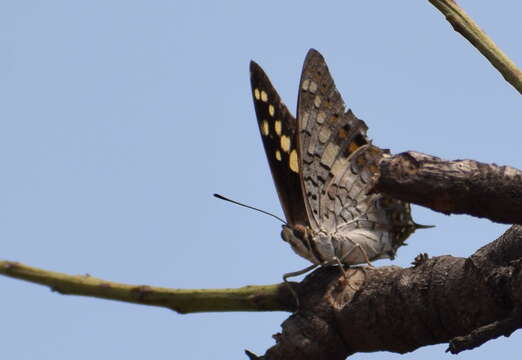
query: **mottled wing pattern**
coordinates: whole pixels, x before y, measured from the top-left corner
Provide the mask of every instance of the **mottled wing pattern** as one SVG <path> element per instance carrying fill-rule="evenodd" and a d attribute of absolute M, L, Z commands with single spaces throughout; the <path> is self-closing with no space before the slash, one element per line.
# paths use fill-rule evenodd
<path fill-rule="evenodd" d="M 311 219 L 312 228 L 330 233 L 345 233 L 358 229 L 364 229 L 372 231 L 370 242 L 375 242 L 376 257 L 392 257 L 396 249 L 415 228 L 410 215 L 409 204 L 378 194 L 366 195 L 373 185 L 379 159 L 385 155 L 384 151 L 372 145 L 366 135 L 367 125 L 350 111 L 346 111 L 344 102 L 336 88 L 323 57 L 316 51 L 312 49 L 308 52 L 304 65 L 299 92 L 298 111 L 301 163 L 307 210 Z M 379 247 L 390 246 L 394 249 L 389 253 L 383 253 Z"/>
<path fill-rule="evenodd" d="M 372 234 L 367 236 L 366 246 L 371 247 L 374 251 L 366 251 L 370 254 L 375 254 L 369 260 L 381 258 L 393 258 L 397 249 L 415 229 L 415 224 L 411 217 L 409 204 L 392 198 L 383 194 L 372 194 L 368 195 L 368 191 L 374 186 L 375 176 L 378 171 L 378 161 L 384 156 L 388 156 L 384 151 L 374 146 L 370 145 L 365 148 L 355 152 L 349 159 L 349 165 L 339 173 L 332 172 L 331 182 L 327 184 L 328 204 L 328 209 L 333 208 L 334 217 L 336 221 L 335 228 L 337 233 L 346 234 L 357 229 L 369 230 Z"/>
<path fill-rule="evenodd" d="M 311 48 L 306 57 L 301 78 L 298 103 L 298 114 L 300 133 L 300 153 L 302 157 L 301 163 L 307 210 L 311 219 L 311 223 L 313 230 L 326 229 L 333 233 L 336 224 L 334 203 L 330 201 L 327 192 L 332 180 L 332 174 L 338 174 L 344 171 L 349 165 L 349 157 L 359 148 L 369 143 L 366 134 L 367 126 L 363 121 L 356 118 L 351 111 L 345 112 L 345 104 L 337 89 L 321 54 Z M 347 193 L 347 189 L 342 189 L 346 194 L 342 197 L 346 202 L 350 197 Z M 353 205 L 346 203 L 347 206 Z"/>
<path fill-rule="evenodd" d="M 251 84 L 255 109 L 262 140 L 282 207 L 289 225 L 309 225 L 299 172 L 298 145 L 298 129 L 297 121 L 290 113 L 261 67 L 252 61 L 250 65 Z"/>

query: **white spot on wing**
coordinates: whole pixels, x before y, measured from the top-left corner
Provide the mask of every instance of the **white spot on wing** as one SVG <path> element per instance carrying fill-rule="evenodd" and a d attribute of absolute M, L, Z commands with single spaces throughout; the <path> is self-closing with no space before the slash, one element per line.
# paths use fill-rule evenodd
<path fill-rule="evenodd" d="M 321 97 L 317 95 L 314 99 L 314 104 L 316 108 L 319 108 L 321 104 Z"/>
<path fill-rule="evenodd" d="M 276 120 L 274 125 L 275 127 L 275 131 L 278 136 L 280 136 L 282 132 L 282 125 L 281 120 Z"/>
<path fill-rule="evenodd" d="M 331 134 L 331 130 L 327 127 L 322 127 L 319 133 L 319 140 L 321 143 L 325 143 L 329 138 Z"/>
<path fill-rule="evenodd" d="M 336 178 L 341 177 L 348 165 L 348 159 L 343 157 L 338 157 L 335 161 L 332 167 L 331 168 L 331 172 L 334 176 Z"/>
<path fill-rule="evenodd" d="M 273 117 L 275 113 L 275 109 L 273 105 L 271 104 L 270 103 L 268 109 L 269 115 Z"/>
<path fill-rule="evenodd" d="M 289 152 L 290 150 L 291 142 L 289 137 L 285 135 L 282 135 L 280 139 L 280 145 L 283 151 L 285 152 Z"/>
<path fill-rule="evenodd" d="M 260 97 L 261 101 L 266 102 L 268 101 L 268 94 L 263 90 L 262 92 L 261 90 Z"/>
<path fill-rule="evenodd" d="M 311 93 L 315 93 L 317 90 L 317 83 L 316 83 L 313 81 L 311 81 L 309 87 L 310 94 Z"/>
<path fill-rule="evenodd" d="M 330 168 L 335 160 L 340 148 L 339 146 L 331 142 L 326 147 L 321 157 L 321 163 L 326 166 Z"/>
<path fill-rule="evenodd" d="M 261 131 L 264 136 L 268 136 L 269 134 L 269 125 L 267 120 L 262 120 L 261 125 Z"/>
<path fill-rule="evenodd" d="M 289 166 L 292 171 L 296 173 L 300 172 L 299 171 L 299 169 L 298 158 L 297 153 L 295 149 L 291 151 L 289 158 Z"/>
<path fill-rule="evenodd" d="M 325 112 L 321 111 L 320 111 L 317 116 L 317 119 L 316 119 L 319 124 L 323 124 L 326 118 L 326 116 Z"/>

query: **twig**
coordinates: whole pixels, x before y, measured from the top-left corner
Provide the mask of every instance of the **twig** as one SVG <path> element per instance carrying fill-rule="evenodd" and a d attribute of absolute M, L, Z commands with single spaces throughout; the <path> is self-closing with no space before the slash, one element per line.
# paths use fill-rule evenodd
<path fill-rule="evenodd" d="M 69 275 L 28 266 L 17 262 L 0 261 L 0 274 L 48 286 L 55 291 L 65 295 L 80 295 L 153 306 L 165 307 L 180 313 L 236 311 L 291 311 L 293 300 L 285 285 L 247 286 L 234 289 L 174 289 L 141 285 L 133 285 L 113 282 L 92 277 L 88 275 Z"/>
<path fill-rule="evenodd" d="M 517 306 L 508 318 L 503 320 L 494 322 L 476 329 L 467 335 L 454 338 L 449 342 L 449 346 L 446 352 L 450 352 L 453 354 L 457 354 L 465 350 L 470 350 L 478 347 L 488 341 L 502 336 L 509 337 L 512 333 L 520 328 L 522 324 L 521 321 L 521 315 L 520 310 Z"/>
<path fill-rule="evenodd" d="M 463 36 L 485 56 L 489 61 L 502 75 L 506 80 L 522 94 L 522 71 L 500 50 L 489 36 L 483 32 L 480 28 L 466 13 L 463 9 L 459 7 L 455 1 L 451 0 L 429 0 L 429 2 L 437 8 L 446 18 L 453 28 Z"/>
<path fill-rule="evenodd" d="M 522 226 L 514 225 L 496 240 L 485 246 L 466 259 L 449 256 L 440 256 L 426 259 L 418 266 L 411 268 L 385 267 L 366 269 L 359 277 L 365 281 L 357 291 L 342 283 L 342 273 L 325 267 L 318 269 L 299 284 L 300 292 L 307 295 L 301 303 L 302 308 L 283 323 L 281 333 L 274 336 L 277 343 L 267 351 L 262 358 L 268 360 L 320 359 L 341 360 L 354 353 L 380 351 L 406 353 L 427 345 L 451 342 L 450 351 L 463 351 L 500 336 L 508 336 L 522 325 L 520 311 L 522 300 Z"/>
<path fill-rule="evenodd" d="M 384 192 L 401 200 L 418 204 L 446 214 L 467 214 L 479 217 L 485 217 L 493 221 L 508 224 L 522 224 L 522 171 L 512 167 L 481 163 L 473 160 L 462 160 L 448 161 L 429 155 L 411 151 L 384 158 L 379 163 L 380 173 L 373 191 Z"/>

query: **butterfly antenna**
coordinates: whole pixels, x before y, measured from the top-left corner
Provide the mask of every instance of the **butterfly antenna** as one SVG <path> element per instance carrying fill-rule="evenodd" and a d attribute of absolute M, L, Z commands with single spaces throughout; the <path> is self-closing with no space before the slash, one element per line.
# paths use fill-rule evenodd
<path fill-rule="evenodd" d="M 273 214 L 263 210 L 241 203 L 231 199 L 225 197 L 219 194 L 212 194 L 217 198 L 226 201 L 245 207 L 265 214 L 277 219 L 286 225 L 288 223 L 287 222 L 283 220 L 283 219 Z"/>

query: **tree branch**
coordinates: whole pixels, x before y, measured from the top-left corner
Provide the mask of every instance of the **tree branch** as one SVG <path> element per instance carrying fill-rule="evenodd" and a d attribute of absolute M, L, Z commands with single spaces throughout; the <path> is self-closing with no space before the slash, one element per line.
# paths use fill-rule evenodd
<path fill-rule="evenodd" d="M 292 311 L 295 307 L 295 301 L 286 284 L 259 286 L 247 286 L 235 289 L 175 289 L 156 287 L 145 285 L 133 285 L 114 282 L 96 278 L 86 275 L 69 275 L 45 270 L 9 261 L 0 261 L 0 274 L 48 286 L 54 291 L 67 295 L 80 295 L 153 306 L 165 307 L 180 313 L 236 311 Z"/>
<path fill-rule="evenodd" d="M 505 80 L 509 83 L 522 94 L 522 71 L 499 49 L 491 38 L 481 30 L 479 26 L 467 15 L 463 9 L 459 7 L 455 1 L 451 0 L 428 0 L 433 5 L 445 16 L 447 21 L 451 24 L 455 31 L 459 32 L 463 36 L 484 55 L 495 68 L 501 73 Z"/>
<path fill-rule="evenodd" d="M 420 258 L 414 267 L 351 268 L 346 271 L 346 277 L 335 267 L 323 267 L 306 277 L 301 284 L 294 284 L 301 303 L 300 310 L 284 322 L 282 333 L 275 336 L 277 344 L 266 352 L 264 359 L 343 359 L 356 352 L 386 351 L 405 353 L 426 345 L 450 342 L 449 351 L 455 353 L 477 346 L 490 339 L 511 333 L 521 327 L 522 281 L 522 226 L 515 225 L 497 240 L 480 249 L 468 259 L 445 256 L 430 259 Z M 3 260 L 0 264 L 1 274 L 49 286 L 60 293 L 90 296 L 141 304 L 166 307 L 182 313 L 204 311 L 258 311 L 290 309 L 293 299 L 285 285 L 254 286 L 237 289 L 205 290 L 182 290 L 130 285 L 110 282 L 85 275 L 73 276 L 39 269 Z"/>
<path fill-rule="evenodd" d="M 343 359 L 356 352 L 386 351 L 405 353 L 430 344 L 450 343 L 449 351 L 455 353 L 477 346 L 490 339 L 510 333 L 521 326 L 520 318 L 522 299 L 522 226 L 515 225 L 497 240 L 479 250 L 468 259 L 445 256 L 429 259 L 419 257 L 414 267 L 351 268 L 346 271 L 346 276 L 336 267 L 324 267 L 307 276 L 300 284 L 292 284 L 300 299 L 300 309 L 283 323 L 283 332 L 275 336 L 277 344 L 264 355 L 264 359 Z M 482 207 L 489 209 L 488 217 L 508 216 L 520 208 L 522 173 L 516 169 L 484 164 L 469 160 L 450 162 L 419 153 L 411 152 L 385 158 L 380 164 L 381 173 L 377 183 L 423 199 L 433 198 L 436 209 L 455 211 L 468 208 L 460 203 L 469 203 L 471 210 Z M 286 285 L 253 286 L 236 289 L 185 290 L 131 285 L 111 282 L 85 275 L 73 276 L 39 269 L 12 262 L 1 261 L 0 274 L 49 286 L 55 291 L 65 294 L 83 295 L 147 305 L 167 307 L 181 313 L 209 311 L 252 311 L 291 310 L 294 300 Z"/>
<path fill-rule="evenodd" d="M 475 348 L 492 339 L 502 336 L 508 337 L 516 330 L 522 327 L 522 320 L 519 307 L 517 307 L 510 316 L 503 320 L 497 321 L 478 328 L 467 335 L 457 337 L 451 340 L 448 349 L 445 351 L 455 354 L 465 350 L 469 350 Z"/>
<path fill-rule="evenodd" d="M 510 224 L 522 224 L 522 171 L 508 166 L 499 166 L 495 164 L 486 164 L 471 160 L 463 160 L 447 161 L 433 156 L 415 152 L 408 152 L 384 158 L 380 162 L 380 173 L 373 191 L 386 193 L 396 198 L 409 202 L 415 203 L 446 214 L 467 214 L 479 217 L 485 217 L 493 221 Z"/>
<path fill-rule="evenodd" d="M 522 303 L 522 226 L 514 226 L 497 240 L 479 250 L 469 258 L 442 256 L 426 260 L 420 265 L 410 268 L 391 267 L 356 269 L 350 270 L 350 280 L 345 280 L 339 270 L 328 266 L 315 271 L 300 284 L 301 309 L 283 323 L 283 332 L 275 336 L 277 343 L 262 357 L 267 360 L 318 359 L 340 360 L 356 352 L 389 351 L 400 353 L 409 352 L 426 345 L 451 342 L 450 350 L 454 353 L 477 346 L 486 341 L 501 335 L 508 335 L 516 328 L 520 328 L 520 307 Z"/>
<path fill-rule="evenodd" d="M 455 353 L 476 347 L 498 336 L 508 336 L 522 325 L 522 227 L 515 225 L 496 241 L 479 250 L 468 259 L 445 256 L 421 260 L 413 267 L 351 268 L 346 271 L 346 277 L 335 267 L 323 267 L 310 274 L 299 284 L 293 284 L 300 300 L 300 310 L 283 323 L 283 332 L 275 336 L 277 344 L 264 355 L 264 359 L 343 359 L 356 352 L 385 351 L 405 353 L 430 344 L 449 343 L 448 351 Z M 420 204 L 444 213 L 466 213 L 504 223 L 522 223 L 522 172 L 514 168 L 480 163 L 472 160 L 448 161 L 415 152 L 410 152 L 383 159 L 380 165 L 381 172 L 375 190 L 385 192 L 399 199 Z M 116 283 L 84 275 L 74 276 L 40 269 L 9 261 L 0 261 L 0 274 L 48 286 L 61 294 L 86 296 L 168 308 L 183 313 L 219 311 L 294 311 L 294 300 L 286 284 L 244 287 L 237 289 L 174 289 Z M 450 24 L 479 50 L 513 87 L 522 93 L 522 73 L 516 66 L 453 0 L 428 0 L 443 13 Z"/>

